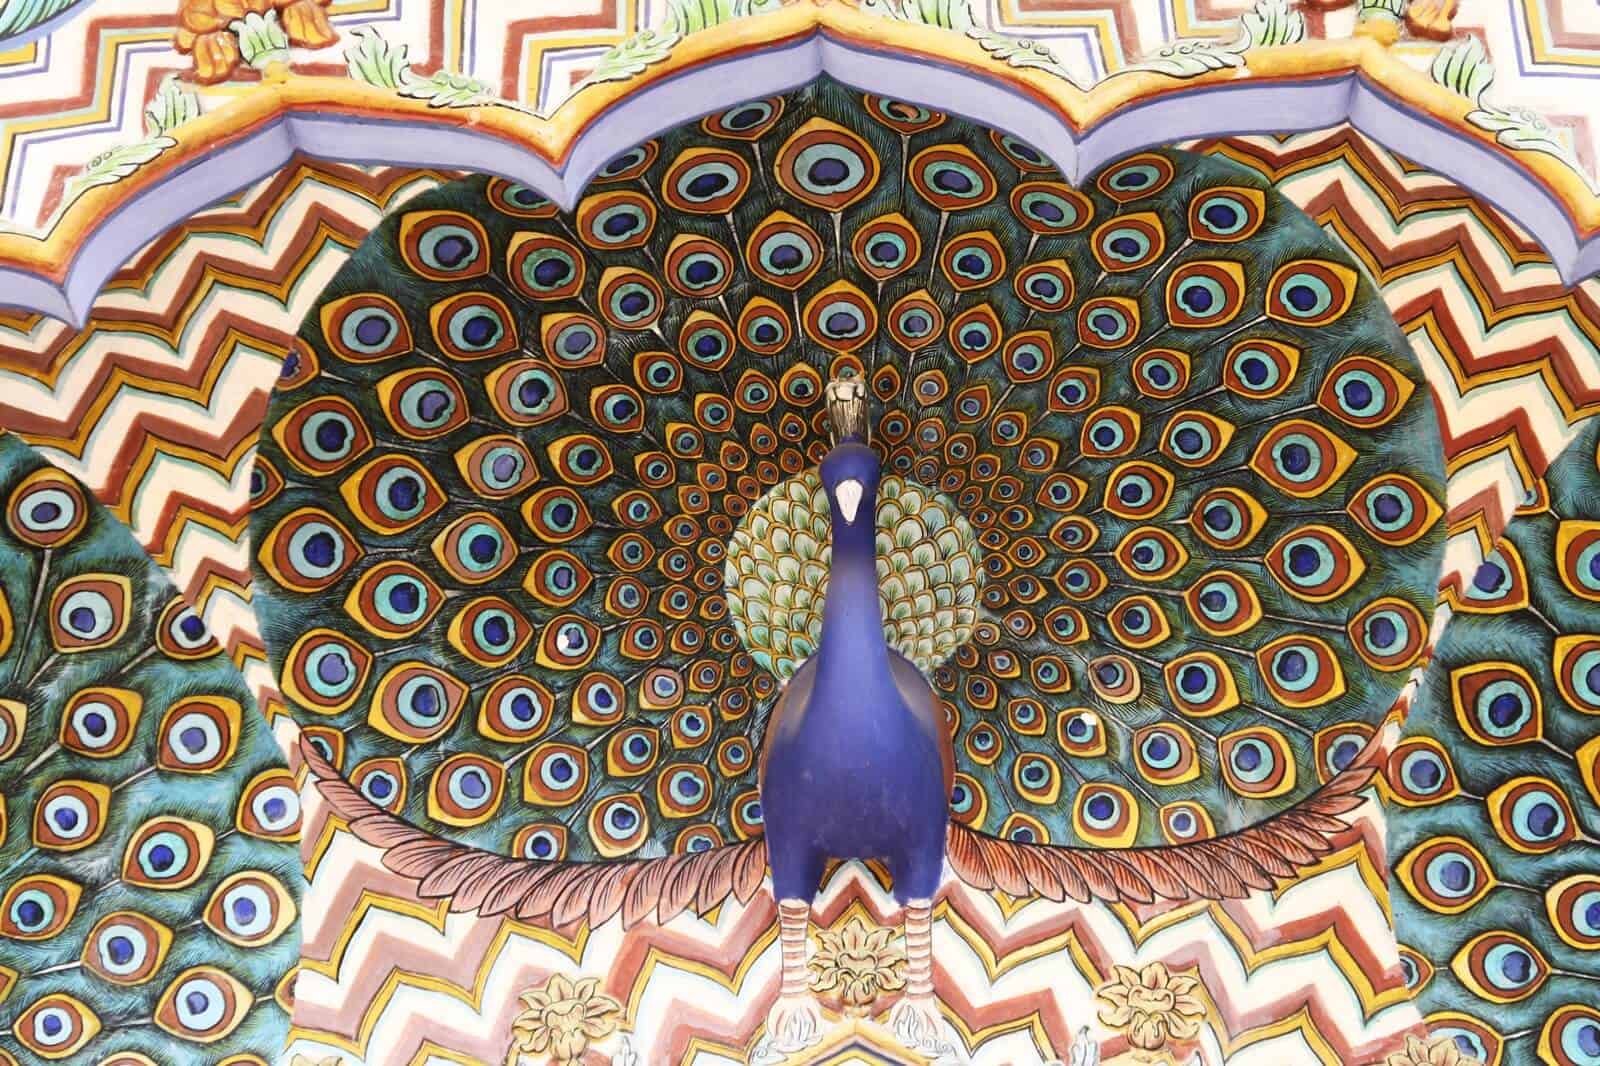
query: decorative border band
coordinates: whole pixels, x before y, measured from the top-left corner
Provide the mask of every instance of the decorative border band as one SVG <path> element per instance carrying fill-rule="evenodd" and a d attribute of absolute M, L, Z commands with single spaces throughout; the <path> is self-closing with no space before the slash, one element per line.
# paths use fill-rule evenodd
<path fill-rule="evenodd" d="M 1113 75 L 1087 91 L 1031 61 L 1022 41 L 980 37 L 879 17 L 840 3 L 802 3 L 695 32 L 621 78 L 588 84 L 548 118 L 516 105 L 473 97 L 423 97 L 345 78 L 288 76 L 270 80 L 215 111 L 183 120 L 143 143 L 91 164 L 85 187 L 45 236 L 0 233 L 0 304 L 81 322 L 105 278 L 134 251 L 195 209 L 271 173 L 298 153 L 329 160 L 487 171 L 530 185 L 568 208 L 603 162 L 631 145 L 720 106 L 797 87 L 824 73 L 851 85 L 951 111 L 1023 138 L 1051 156 L 1068 178 L 1075 181 L 1110 159 L 1152 144 L 1232 134 L 1307 131 L 1347 122 L 1384 146 L 1455 180 L 1520 223 L 1543 246 L 1568 284 L 1600 271 L 1600 199 L 1584 177 L 1547 149 L 1514 146 L 1474 119 L 1478 103 L 1405 64 L 1369 36 L 1255 48 L 1238 52 L 1237 65 L 1180 74 L 1146 68 Z"/>

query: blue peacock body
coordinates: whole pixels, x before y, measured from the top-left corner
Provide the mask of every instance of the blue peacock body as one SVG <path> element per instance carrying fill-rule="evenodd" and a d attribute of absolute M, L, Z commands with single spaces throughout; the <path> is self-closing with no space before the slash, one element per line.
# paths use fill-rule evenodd
<path fill-rule="evenodd" d="M 66 1059 L 129 1066 L 275 1062 L 288 1034 L 289 975 L 298 958 L 300 808 L 296 784 L 237 669 L 132 536 L 77 483 L 12 436 L 0 436 L 0 876 L 0 1063 L 38 1064 Z"/>
<path fill-rule="evenodd" d="M 853 374 L 867 385 L 871 439 L 885 474 L 880 494 L 880 577 L 887 639 L 927 672 L 955 747 L 950 816 L 978 842 L 950 854 L 958 873 L 986 886 L 1011 885 L 990 841 L 1042 848 L 1077 870 L 1028 882 L 1029 891 L 1086 897 L 1240 892 L 1318 855 L 1316 818 L 1279 826 L 1270 845 L 1227 837 L 1318 802 L 1321 814 L 1349 809 L 1358 781 L 1343 777 L 1423 654 L 1444 532 L 1435 417 L 1403 337 L 1351 256 L 1259 178 L 1225 161 L 1167 149 L 1139 152 L 1072 186 L 1035 148 L 963 120 L 823 81 L 783 97 L 743 103 L 668 132 L 616 157 L 597 174 L 571 214 L 533 190 L 496 177 L 467 178 L 409 203 L 374 231 L 309 315 L 275 394 L 254 475 L 258 602 L 268 648 L 313 762 L 342 814 L 424 885 L 462 905 L 525 916 L 610 914 L 626 876 L 587 871 L 583 883 L 611 901 L 587 909 L 523 861 L 554 866 L 723 852 L 719 847 L 760 840 L 763 812 L 755 778 L 766 725 L 783 682 L 816 646 L 816 615 L 826 592 L 826 508 L 813 469 L 830 447 L 825 383 Z M 748 886 L 756 852 L 727 848 L 725 879 Z M 1179 876 L 1155 856 L 1208 840 Z M 437 868 L 449 840 L 477 862 Z"/>

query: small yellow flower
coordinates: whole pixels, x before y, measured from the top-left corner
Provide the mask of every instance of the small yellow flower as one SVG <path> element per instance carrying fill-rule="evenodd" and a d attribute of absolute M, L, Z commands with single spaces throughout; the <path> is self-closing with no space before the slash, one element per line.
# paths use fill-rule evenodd
<path fill-rule="evenodd" d="M 1480 1060 L 1461 1053 L 1454 1040 L 1448 1037 L 1441 1037 L 1426 1041 L 1413 1036 L 1407 1035 L 1405 1051 L 1389 1054 L 1383 1066 L 1483 1066 Z"/>
<path fill-rule="evenodd" d="M 290 1066 L 343 1066 L 344 1060 L 336 1054 L 314 1059 L 310 1056 L 302 1054 L 295 1054 L 291 1060 Z"/>
<path fill-rule="evenodd" d="M 1201 983 L 1197 977 L 1186 975 L 1172 976 L 1162 962 L 1152 962 L 1139 971 L 1122 965 L 1114 966 L 1115 979 L 1097 989 L 1096 996 L 1106 1004 L 1099 1012 L 1100 1021 L 1107 1026 L 1122 1030 L 1133 1047 L 1148 1051 L 1160 1050 L 1171 1040 L 1189 1040 L 1198 1035 L 1200 1020 L 1207 1010 L 1194 993 Z"/>
<path fill-rule="evenodd" d="M 600 991 L 597 977 L 575 981 L 556 973 L 540 988 L 523 993 L 520 998 L 526 1008 L 513 1020 L 513 1063 L 519 1059 L 518 1053 L 548 1056 L 553 1063 L 567 1064 L 577 1061 L 588 1048 L 591 1041 L 603 1039 L 616 1030 L 624 1009 L 616 999 Z"/>
<path fill-rule="evenodd" d="M 814 972 L 811 985 L 815 992 L 835 992 L 845 1008 L 853 1012 L 863 1012 L 882 993 L 903 988 L 906 961 L 902 949 L 893 943 L 893 931 L 883 927 L 870 928 L 858 917 L 852 917 L 841 931 L 822 930 L 818 935 L 818 949 L 808 964 Z"/>

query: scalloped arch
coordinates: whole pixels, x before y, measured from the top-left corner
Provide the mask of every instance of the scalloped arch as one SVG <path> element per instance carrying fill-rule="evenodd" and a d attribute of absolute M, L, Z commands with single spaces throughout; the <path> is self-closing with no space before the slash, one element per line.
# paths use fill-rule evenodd
<path fill-rule="evenodd" d="M 744 99 L 786 92 L 825 73 L 847 84 L 957 113 L 1033 143 L 1074 180 L 1116 157 L 1147 146 L 1200 137 L 1315 130 L 1347 122 L 1380 144 L 1452 179 L 1515 219 L 1539 242 L 1569 285 L 1600 270 L 1600 199 L 1580 176 L 1549 155 L 1507 148 L 1465 119 L 1473 105 L 1403 63 L 1370 38 L 1314 42 L 1250 51 L 1245 71 L 1223 70 L 1183 80 L 1145 71 L 1118 74 L 1085 91 L 1050 73 L 999 63 L 966 35 L 874 17 L 842 4 L 792 6 L 692 34 L 668 58 L 629 80 L 591 85 L 546 119 L 507 104 L 441 109 L 343 78 L 299 77 L 268 85 L 173 131 L 174 144 L 121 182 L 95 187 L 73 202 L 47 236 L 0 234 L 0 304 L 82 323 L 102 283 L 127 256 L 201 204 L 238 190 L 302 154 L 330 160 L 484 171 L 517 180 L 570 208 L 591 176 L 613 155 L 676 124 Z"/>

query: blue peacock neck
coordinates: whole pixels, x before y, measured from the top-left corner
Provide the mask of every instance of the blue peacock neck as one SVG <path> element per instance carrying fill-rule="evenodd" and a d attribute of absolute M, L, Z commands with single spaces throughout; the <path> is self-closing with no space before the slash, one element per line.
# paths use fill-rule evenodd
<path fill-rule="evenodd" d="M 832 551 L 818 653 L 818 685 L 838 679 L 857 684 L 869 672 L 879 672 L 892 684 L 888 663 L 888 649 L 884 634 L 876 561 L 876 509 L 877 463 L 875 453 L 854 438 L 830 453 L 829 460 L 841 456 L 841 449 L 850 449 L 851 466 L 865 465 L 858 456 L 871 457 L 871 479 L 861 479 L 865 488 L 852 522 L 846 518 L 834 493 L 830 493 Z"/>
<path fill-rule="evenodd" d="M 868 414 L 865 385 L 857 378 L 843 378 L 830 382 L 826 390 L 829 418 L 835 442 L 819 468 L 830 507 L 832 548 L 828 582 L 823 608 L 822 631 L 817 652 L 813 706 L 843 738 L 878 733 L 883 712 L 904 705 L 896 687 L 883 628 L 876 561 L 876 497 L 881 471 L 878 456 L 868 445 Z"/>

